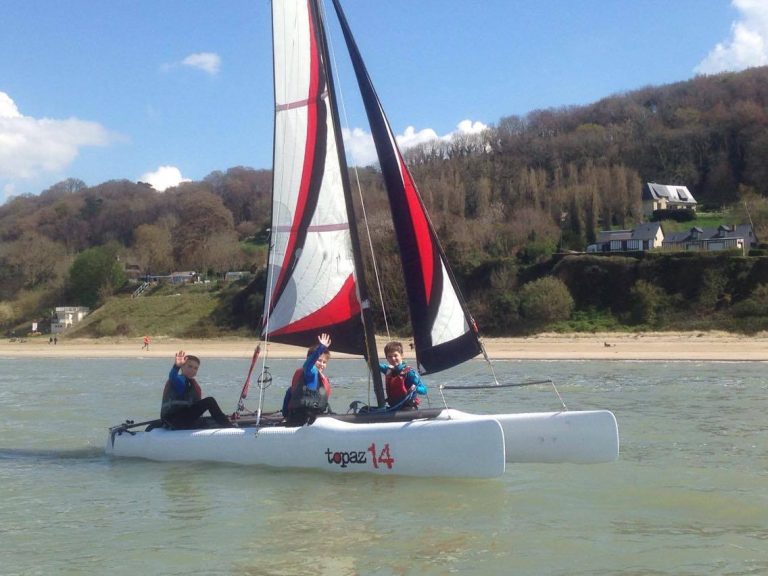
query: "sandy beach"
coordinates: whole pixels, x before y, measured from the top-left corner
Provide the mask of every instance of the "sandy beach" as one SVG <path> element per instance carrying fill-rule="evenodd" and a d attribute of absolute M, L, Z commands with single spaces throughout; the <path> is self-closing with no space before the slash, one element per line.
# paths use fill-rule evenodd
<path fill-rule="evenodd" d="M 720 332 L 655 332 L 651 333 L 542 334 L 521 338 L 488 338 L 482 340 L 490 358 L 495 360 L 510 359 L 552 360 L 561 359 L 635 360 L 689 360 L 756 361 L 768 360 L 768 334 L 762 333 L 754 337 Z M 258 341 L 246 339 L 181 340 L 177 339 L 153 338 L 149 351 L 142 349 L 142 338 L 102 339 L 68 339 L 64 335 L 55 345 L 50 343 L 47 337 L 32 337 L 22 341 L 11 342 L 7 339 L 0 341 L 0 357 L 8 358 L 35 357 L 40 358 L 53 357 L 106 358 L 155 357 L 171 358 L 179 349 L 204 357 L 250 358 Z M 306 352 L 300 348 L 268 343 L 269 356 L 277 358 L 302 358 Z M 401 338 L 406 347 L 406 358 L 409 357 L 408 338 Z M 378 347 L 382 350 L 385 339 L 381 338 Z"/>

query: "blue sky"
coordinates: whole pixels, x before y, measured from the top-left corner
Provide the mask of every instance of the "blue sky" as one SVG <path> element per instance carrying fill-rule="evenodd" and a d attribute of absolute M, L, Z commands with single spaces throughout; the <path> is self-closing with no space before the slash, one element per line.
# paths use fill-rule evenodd
<path fill-rule="evenodd" d="M 66 178 L 79 178 L 90 186 L 112 179 L 146 180 L 160 190 L 183 179 L 200 180 L 212 171 L 238 166 L 271 168 L 273 98 L 269 1 L 263 0 L 4 0 L 0 8 L 0 204 L 16 194 L 37 193 Z M 387 114 L 403 145 L 494 124 L 505 115 L 523 115 L 535 109 L 585 104 L 616 93 L 689 79 L 693 76 L 768 64 L 768 0 L 347 0 L 343 5 Z M 347 110 L 350 156 L 360 164 L 370 160 L 367 126 L 351 86 L 352 73 L 342 65 L 340 81 Z M 343 48 L 338 38 L 334 43 L 339 61 Z"/>

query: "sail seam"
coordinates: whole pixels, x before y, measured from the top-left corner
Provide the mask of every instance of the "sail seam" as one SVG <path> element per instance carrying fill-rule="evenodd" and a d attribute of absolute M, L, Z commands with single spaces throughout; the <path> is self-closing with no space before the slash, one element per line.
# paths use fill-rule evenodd
<path fill-rule="evenodd" d="M 289 110 L 304 107 L 321 102 L 327 98 L 328 94 L 327 89 L 317 96 L 312 98 L 307 98 L 283 104 L 278 104 L 275 108 L 277 112 Z"/>
<path fill-rule="evenodd" d="M 331 232 L 347 230 L 349 229 L 348 223 L 341 223 L 337 224 L 309 225 L 304 229 L 308 232 Z M 280 225 L 273 228 L 275 232 L 287 233 L 291 233 L 299 230 L 300 227 L 295 225 Z"/>

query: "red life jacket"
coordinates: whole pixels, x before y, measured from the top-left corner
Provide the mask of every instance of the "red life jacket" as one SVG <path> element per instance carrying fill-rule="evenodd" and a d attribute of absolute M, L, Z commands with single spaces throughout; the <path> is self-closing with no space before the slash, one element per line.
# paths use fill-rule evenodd
<path fill-rule="evenodd" d="M 407 365 L 403 370 L 396 374 L 393 369 L 389 369 L 385 376 L 385 380 L 387 399 L 389 406 L 392 407 L 401 402 L 409 392 L 406 383 L 407 374 L 413 369 Z M 415 397 L 403 404 L 403 406 L 416 407 L 419 405 L 419 399 Z"/>

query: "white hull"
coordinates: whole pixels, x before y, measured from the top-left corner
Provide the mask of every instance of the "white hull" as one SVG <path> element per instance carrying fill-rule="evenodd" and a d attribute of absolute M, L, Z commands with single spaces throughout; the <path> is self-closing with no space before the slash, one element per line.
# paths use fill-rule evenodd
<path fill-rule="evenodd" d="M 573 411 L 539 413 L 497 414 L 491 416 L 501 424 L 505 438 L 505 460 L 510 463 L 575 463 L 582 464 L 612 462 L 618 458 L 619 450 L 619 438 L 617 422 L 613 413 L 607 410 Z M 483 417 L 450 409 L 442 412 L 448 417 L 459 420 Z"/>
<path fill-rule="evenodd" d="M 148 432 L 122 432 L 109 437 L 105 451 L 112 456 L 142 458 L 161 461 L 205 461 L 341 472 L 361 472 L 390 475 L 481 478 L 495 477 L 504 474 L 506 462 L 565 462 L 588 463 L 614 461 L 618 455 L 618 433 L 613 413 L 604 411 L 489 415 L 475 415 L 449 409 L 442 411 L 436 419 L 361 424 L 345 422 L 328 417 L 320 417 L 310 426 L 291 428 L 276 426 L 174 431 L 158 428 Z"/>

